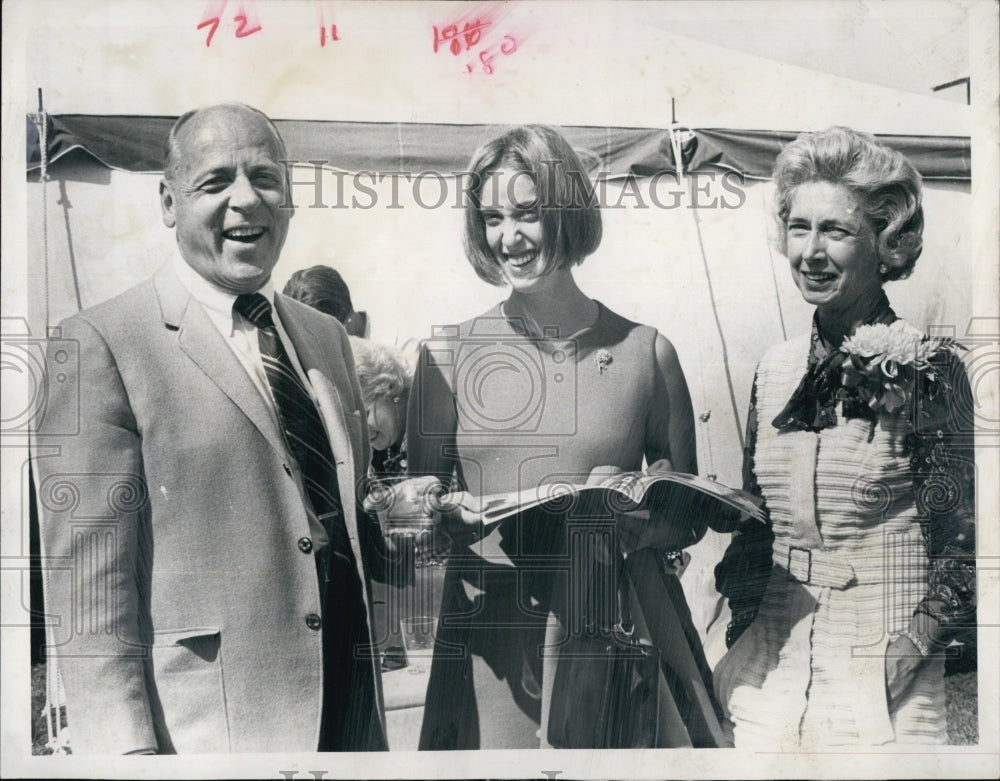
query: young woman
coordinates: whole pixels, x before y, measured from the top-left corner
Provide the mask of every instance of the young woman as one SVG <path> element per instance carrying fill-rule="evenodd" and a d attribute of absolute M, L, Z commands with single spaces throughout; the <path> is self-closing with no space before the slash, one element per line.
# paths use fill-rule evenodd
<path fill-rule="evenodd" d="M 686 382 L 673 345 L 654 329 L 623 318 L 580 290 L 571 270 L 599 247 L 603 227 L 589 177 L 575 152 L 558 132 L 545 126 L 516 127 L 477 150 L 470 165 L 475 184 L 466 212 L 464 243 L 471 266 L 485 282 L 510 288 L 506 299 L 478 317 L 444 331 L 441 339 L 424 346 L 416 371 L 408 419 L 409 473 L 432 475 L 477 497 L 560 483 L 583 483 L 593 475 L 640 469 L 656 463 L 691 473 L 697 470 L 693 416 Z M 573 534 L 568 512 L 526 512 L 501 522 L 473 544 L 457 535 L 449 561 L 420 744 L 422 749 L 526 748 L 548 745 L 547 720 L 556 668 L 569 660 L 572 638 L 611 608 L 597 596 L 593 573 L 619 555 L 615 518 L 604 508 L 604 535 Z M 723 741 L 706 686 L 709 675 L 689 618 L 677 579 L 658 566 L 664 552 L 698 541 L 706 525 L 696 517 L 655 525 L 652 532 L 631 540 L 631 561 L 652 563 L 656 593 L 633 580 L 633 610 L 652 634 L 671 634 L 670 648 L 661 648 L 667 667 L 682 673 L 662 681 L 657 745 L 718 745 Z M 589 553 L 581 554 L 567 539 L 594 543 Z M 580 711 L 579 719 L 595 719 L 599 715 Z"/>

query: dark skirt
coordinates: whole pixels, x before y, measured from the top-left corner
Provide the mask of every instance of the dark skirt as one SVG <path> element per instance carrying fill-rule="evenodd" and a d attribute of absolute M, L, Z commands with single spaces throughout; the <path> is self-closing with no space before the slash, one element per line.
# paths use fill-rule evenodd
<path fill-rule="evenodd" d="M 589 518 L 583 523 L 567 522 L 563 515 L 536 510 L 507 521 L 474 548 L 454 548 L 448 564 L 419 746 L 421 750 L 535 748 L 545 744 L 540 733 L 543 703 L 543 651 L 550 612 L 557 617 L 560 628 L 555 664 L 569 664 L 574 639 L 614 622 L 617 612 L 610 551 L 616 551 L 613 521 Z M 656 747 L 714 747 L 730 745 L 720 725 L 721 713 L 712 693 L 711 674 L 676 575 L 664 569 L 659 553 L 646 548 L 630 556 L 625 564 L 637 629 L 661 650 L 661 673 Z M 594 714 L 580 713 L 580 719 L 594 718 Z"/>

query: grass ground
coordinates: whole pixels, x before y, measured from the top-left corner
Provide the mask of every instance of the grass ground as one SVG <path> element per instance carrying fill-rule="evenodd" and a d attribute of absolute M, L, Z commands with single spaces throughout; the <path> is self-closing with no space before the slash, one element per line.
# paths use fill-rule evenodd
<path fill-rule="evenodd" d="M 977 655 L 975 643 L 971 643 L 962 647 L 963 655 L 946 660 L 946 678 L 945 676 L 948 715 L 948 726 L 949 744 L 954 745 L 976 745 L 979 739 L 978 726 L 978 694 Z"/>
<path fill-rule="evenodd" d="M 45 700 L 45 663 L 37 663 L 32 667 L 31 680 L 32 745 L 32 755 L 43 755 L 52 753 L 46 746 L 48 738 L 45 717 L 43 711 Z"/>

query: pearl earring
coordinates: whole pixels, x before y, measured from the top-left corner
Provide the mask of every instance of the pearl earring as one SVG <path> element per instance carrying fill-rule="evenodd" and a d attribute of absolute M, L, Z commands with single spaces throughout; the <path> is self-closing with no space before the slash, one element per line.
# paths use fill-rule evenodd
<path fill-rule="evenodd" d="M 888 268 L 886 264 L 882 263 L 879 266 L 879 271 L 881 274 L 885 274 L 888 270 Z"/>

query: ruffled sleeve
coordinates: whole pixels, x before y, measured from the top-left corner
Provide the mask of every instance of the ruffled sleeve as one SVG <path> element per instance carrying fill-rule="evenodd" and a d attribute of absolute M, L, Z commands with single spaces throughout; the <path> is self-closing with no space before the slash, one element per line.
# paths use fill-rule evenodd
<path fill-rule="evenodd" d="M 732 618 L 727 628 L 726 637 L 727 647 L 731 647 L 742 633 L 748 628 L 755 618 L 771 573 L 774 536 L 770 524 L 747 524 L 733 535 L 733 539 L 715 570 L 716 588 L 728 600 Z M 743 449 L 743 490 L 763 498 L 754 467 L 754 456 L 757 438 L 758 420 L 756 400 L 757 394 L 757 379 L 755 375 L 752 387 Z M 764 504 L 762 509 L 767 512 Z"/>
<path fill-rule="evenodd" d="M 976 609 L 975 532 L 975 478 L 972 392 L 964 365 L 952 351 L 943 348 L 931 358 L 932 369 L 921 378 L 920 392 L 915 394 L 914 431 L 909 441 L 910 463 L 929 561 L 927 594 L 916 609 L 911 631 L 921 635 L 930 645 L 945 646 L 961 629 L 974 626 Z"/>

